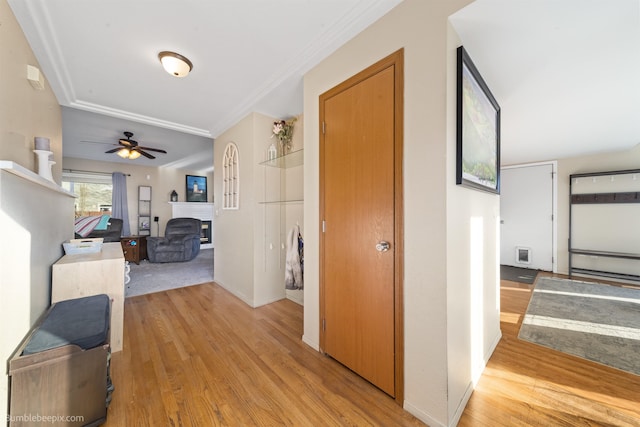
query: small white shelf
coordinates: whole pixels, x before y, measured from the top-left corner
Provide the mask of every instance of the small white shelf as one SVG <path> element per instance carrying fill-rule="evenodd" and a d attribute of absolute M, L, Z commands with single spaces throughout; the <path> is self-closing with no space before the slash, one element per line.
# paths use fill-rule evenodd
<path fill-rule="evenodd" d="M 257 202 L 260 204 L 291 204 L 302 203 L 305 201 L 301 199 L 296 199 L 294 200 L 285 200 L 267 201 L 263 201 Z"/>
<path fill-rule="evenodd" d="M 48 180 L 20 165 L 12 161 L 4 160 L 0 160 L 0 169 L 8 172 L 34 183 L 70 197 L 76 198 L 76 195 L 66 190 L 54 182 Z"/>

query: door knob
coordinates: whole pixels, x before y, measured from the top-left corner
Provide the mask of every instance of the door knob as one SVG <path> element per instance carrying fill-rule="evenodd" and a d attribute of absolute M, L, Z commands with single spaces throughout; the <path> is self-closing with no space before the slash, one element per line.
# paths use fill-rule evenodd
<path fill-rule="evenodd" d="M 376 244 L 376 250 L 380 252 L 385 252 L 389 250 L 390 248 L 390 243 L 386 241 L 381 241 Z"/>

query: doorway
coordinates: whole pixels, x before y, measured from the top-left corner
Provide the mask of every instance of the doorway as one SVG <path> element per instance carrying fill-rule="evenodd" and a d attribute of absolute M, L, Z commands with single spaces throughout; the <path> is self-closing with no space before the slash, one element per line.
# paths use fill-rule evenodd
<path fill-rule="evenodd" d="M 321 221 L 320 256 L 320 345 L 322 351 L 349 368 L 400 402 L 403 398 L 403 388 L 402 233 L 402 129 L 403 51 L 399 50 L 320 96 L 320 217 Z"/>
<path fill-rule="evenodd" d="M 501 169 L 501 189 L 500 202 L 501 234 L 501 252 L 500 261 L 501 265 L 548 271 L 555 271 L 555 205 L 556 183 L 555 162 L 515 166 Z"/>

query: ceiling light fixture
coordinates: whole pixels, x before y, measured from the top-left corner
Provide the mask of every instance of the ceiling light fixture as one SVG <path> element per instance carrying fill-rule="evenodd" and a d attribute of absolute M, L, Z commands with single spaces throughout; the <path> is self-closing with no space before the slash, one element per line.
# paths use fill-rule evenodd
<path fill-rule="evenodd" d="M 158 55 L 164 69 L 170 74 L 176 77 L 186 77 L 193 68 L 193 65 L 189 59 L 177 53 L 169 51 L 161 51 Z"/>
<path fill-rule="evenodd" d="M 117 150 L 117 155 L 125 159 L 129 159 L 134 160 L 140 157 L 140 153 L 139 152 L 135 150 L 131 150 L 127 148 L 123 148 L 118 151 Z"/>

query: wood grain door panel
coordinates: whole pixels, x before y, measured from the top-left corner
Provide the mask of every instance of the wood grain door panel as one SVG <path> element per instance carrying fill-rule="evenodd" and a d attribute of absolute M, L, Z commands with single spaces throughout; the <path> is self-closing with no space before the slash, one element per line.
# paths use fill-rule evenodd
<path fill-rule="evenodd" d="M 391 66 L 325 100 L 324 105 L 325 131 L 323 149 L 324 163 L 324 213 L 325 225 L 323 251 L 324 320 L 324 351 L 392 396 L 395 394 L 394 329 L 394 254 L 395 250 L 394 203 L 394 68 Z M 376 244 L 382 241 L 390 242 L 391 250 L 384 252 L 376 251 Z"/>

